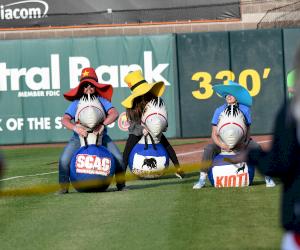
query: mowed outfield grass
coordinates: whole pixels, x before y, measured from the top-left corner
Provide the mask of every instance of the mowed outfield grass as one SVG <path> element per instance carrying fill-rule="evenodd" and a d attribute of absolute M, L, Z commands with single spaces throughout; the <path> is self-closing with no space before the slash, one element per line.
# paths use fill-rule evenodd
<path fill-rule="evenodd" d="M 209 185 L 201 190 L 192 190 L 192 185 L 199 178 L 196 170 L 192 173 L 188 173 L 186 178 L 182 180 L 170 176 L 157 180 L 138 180 L 127 182 L 131 190 L 124 192 L 116 192 L 113 184 L 105 193 L 79 193 L 72 189 L 69 195 L 58 196 L 51 193 L 41 195 L 0 197 L 0 249 L 161 249 L 279 249 L 282 232 L 279 221 L 280 185 L 274 188 L 266 188 L 262 177 L 257 173 L 254 186 L 242 188 L 215 189 Z M 16 176 L 26 176 L 0 182 L 3 190 L 21 188 L 25 190 L 29 187 L 57 183 L 57 161 L 63 147 L 41 148 L 3 149 L 8 166 L 4 178 Z M 43 173 L 50 173 L 45 175 L 37 175 Z"/>

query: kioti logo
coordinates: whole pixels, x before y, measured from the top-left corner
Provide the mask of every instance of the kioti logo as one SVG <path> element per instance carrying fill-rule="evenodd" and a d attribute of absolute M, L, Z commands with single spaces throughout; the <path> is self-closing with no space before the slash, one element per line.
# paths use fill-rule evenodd
<path fill-rule="evenodd" d="M 233 175 L 227 176 L 216 176 L 215 179 L 215 187 L 219 188 L 224 187 L 241 187 L 248 186 L 249 184 L 249 177 L 248 173 L 242 173 L 240 174 Z"/>
<path fill-rule="evenodd" d="M 35 19 L 46 18 L 49 7 L 48 5 L 45 1 L 39 0 L 26 0 L 24 1 L 20 1 L 4 5 L 0 5 L 0 19 L 3 20 L 9 20 L 28 19 Z"/>

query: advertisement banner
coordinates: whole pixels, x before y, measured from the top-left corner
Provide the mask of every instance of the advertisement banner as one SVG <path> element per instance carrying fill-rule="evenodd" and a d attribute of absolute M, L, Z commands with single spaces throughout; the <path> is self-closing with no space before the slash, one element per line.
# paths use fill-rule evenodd
<path fill-rule="evenodd" d="M 177 92 L 176 87 L 177 81 L 174 71 L 174 62 L 175 40 L 174 35 L 163 35 L 159 36 L 131 36 L 98 38 L 94 37 L 81 38 L 34 40 L 0 41 L 0 121 L 1 145 L 11 144 L 60 142 L 68 140 L 72 132 L 63 128 L 61 124 L 61 117 L 70 103 L 63 98 L 63 93 L 78 85 L 81 71 L 84 67 L 95 67 L 99 82 L 113 84 L 114 92 L 112 103 L 120 113 L 120 118 L 107 129 L 113 139 L 125 139 L 128 135 L 125 111 L 120 102 L 130 94 L 130 90 L 123 80 L 125 75 L 131 71 L 140 69 L 144 72 L 145 79 L 149 82 L 164 81 L 167 87 L 164 95 L 164 99 L 169 110 L 169 127 L 166 136 L 171 137 L 176 137 L 176 117 L 174 96 Z"/>
<path fill-rule="evenodd" d="M 182 2 L 175 0 L 166 0 L 162 1 L 156 0 L 149 1 L 145 0 L 76 0 L 28 0 L 24 1 L 20 0 L 0 0 L 0 28 L 20 28 L 29 27 L 68 26 L 112 24 L 112 25 L 119 24 L 165 22 L 211 20 L 240 19 L 240 0 L 210 0 L 209 5 L 207 0 L 191 0 Z"/>

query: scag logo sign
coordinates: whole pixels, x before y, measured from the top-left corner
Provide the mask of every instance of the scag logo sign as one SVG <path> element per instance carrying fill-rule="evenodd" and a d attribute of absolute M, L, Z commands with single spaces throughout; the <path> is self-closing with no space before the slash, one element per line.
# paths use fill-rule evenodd
<path fill-rule="evenodd" d="M 39 0 L 25 0 L 4 5 L 0 5 L 0 19 L 3 20 L 25 19 L 37 19 L 46 17 L 49 8 L 47 3 L 45 1 Z"/>
<path fill-rule="evenodd" d="M 106 157 L 101 158 L 95 155 L 79 154 L 78 154 L 76 158 L 76 162 L 75 165 L 76 169 L 76 173 L 99 175 L 108 176 L 110 172 L 111 164 L 111 159 Z"/>

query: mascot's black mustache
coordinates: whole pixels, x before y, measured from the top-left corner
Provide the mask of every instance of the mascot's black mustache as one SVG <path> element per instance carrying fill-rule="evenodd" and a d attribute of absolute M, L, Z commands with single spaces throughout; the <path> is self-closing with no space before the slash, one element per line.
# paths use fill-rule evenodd
<path fill-rule="evenodd" d="M 92 100 L 94 99 L 97 98 L 97 95 L 94 93 L 92 94 L 90 94 L 91 101 Z M 84 99 L 88 100 L 88 94 L 84 94 L 81 96 L 85 98 Z"/>

